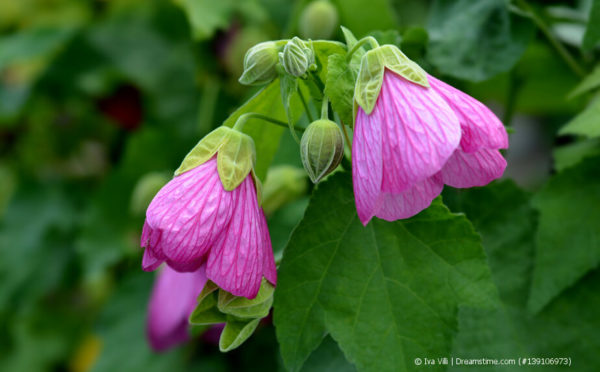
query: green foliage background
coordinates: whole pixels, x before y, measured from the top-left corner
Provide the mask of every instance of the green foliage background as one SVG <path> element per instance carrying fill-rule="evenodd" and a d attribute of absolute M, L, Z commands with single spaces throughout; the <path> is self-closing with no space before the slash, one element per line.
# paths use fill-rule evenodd
<path fill-rule="evenodd" d="M 572 367 L 544 366 L 531 369 L 597 371 L 600 367 L 600 171 L 600 0 L 480 0 L 334 0 L 340 23 L 360 37 L 371 34 L 382 43 L 393 43 L 429 71 L 491 106 L 511 129 L 511 147 L 506 153 L 509 165 L 504 179 L 482 188 L 446 191 L 429 209 L 409 220 L 386 223 L 375 219 L 365 230 L 356 217 L 349 173 L 343 170 L 276 211 L 268 218 L 274 249 L 282 258 L 273 314 L 241 348 L 222 355 L 210 337 L 203 336 L 164 354 L 154 354 L 145 342 L 145 312 L 154 275 L 141 271 L 139 241 L 146 200 L 132 197 L 143 176 L 169 177 L 192 146 L 217 125 L 230 125 L 245 111 L 261 112 L 285 121 L 288 114 L 304 125 L 309 122 L 297 97 L 284 110 L 278 80 L 261 90 L 238 85 L 245 50 L 260 41 L 296 36 L 300 15 L 310 0 L 263 0 L 0 0 L 0 370 L 5 371 L 231 371 L 245 370 L 368 371 L 462 370 L 441 365 L 417 368 L 413 358 L 475 358 L 571 357 Z M 301 165 L 296 144 L 284 129 L 253 120 L 244 127 L 257 143 L 257 175 L 264 180 L 270 165 Z M 354 77 L 335 50 L 315 42 L 325 88 L 341 121 L 350 123 L 352 106 L 347 95 Z M 319 100 L 308 87 L 302 87 L 313 104 Z M 485 370 L 515 370 L 510 367 L 488 366 Z M 344 40 L 340 29 L 332 39 Z"/>

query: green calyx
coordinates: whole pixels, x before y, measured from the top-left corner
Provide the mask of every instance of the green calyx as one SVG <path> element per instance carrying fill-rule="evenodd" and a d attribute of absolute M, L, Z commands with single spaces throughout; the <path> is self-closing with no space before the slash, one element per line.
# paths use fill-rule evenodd
<path fill-rule="evenodd" d="M 238 187 L 241 183 L 252 170 L 254 166 L 256 157 L 254 142 L 250 136 L 233 129 L 226 127 L 219 127 L 206 136 L 187 154 L 179 168 L 175 171 L 175 177 L 194 168 L 204 163 L 217 154 L 217 168 L 220 180 L 225 190 L 231 191 Z M 261 187 L 256 184 L 257 190 Z"/>
<path fill-rule="evenodd" d="M 355 89 L 354 100 L 368 115 L 372 112 L 380 92 L 383 80 L 385 68 L 414 83 L 426 87 L 430 87 L 427 78 L 427 73 L 418 65 L 407 57 L 395 45 L 384 45 L 368 51 L 362 58 Z"/>
<path fill-rule="evenodd" d="M 236 296 L 219 288 L 215 283 L 208 281 L 199 296 L 197 306 L 190 316 L 189 321 L 191 325 L 208 325 L 222 323 L 227 323 L 220 337 L 219 345 L 222 352 L 226 352 L 235 349 L 251 336 L 260 320 L 268 315 L 273 302 L 274 287 L 264 278 L 259 291 L 254 300 Z"/>

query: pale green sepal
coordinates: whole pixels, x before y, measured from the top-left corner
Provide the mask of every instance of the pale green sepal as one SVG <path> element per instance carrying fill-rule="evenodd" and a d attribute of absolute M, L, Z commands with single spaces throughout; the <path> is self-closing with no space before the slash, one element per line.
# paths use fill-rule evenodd
<path fill-rule="evenodd" d="M 175 177 L 194 168 L 204 163 L 212 158 L 218 151 L 221 146 L 228 141 L 228 139 L 232 132 L 236 132 L 230 128 L 221 126 L 208 134 L 201 140 L 198 143 L 185 157 L 180 166 L 175 172 Z"/>
<path fill-rule="evenodd" d="M 228 315 L 226 325 L 222 332 L 219 342 L 219 348 L 221 352 L 228 352 L 238 347 L 252 335 L 260 322 L 260 318 L 248 321 L 238 319 Z"/>
<path fill-rule="evenodd" d="M 394 45 L 384 45 L 366 52 L 362 59 L 355 90 L 355 101 L 367 114 L 371 113 L 374 107 L 381 89 L 385 68 L 390 70 L 408 80 L 425 87 L 430 87 L 427 78 L 427 73 L 419 66 L 407 57 Z"/>
<path fill-rule="evenodd" d="M 262 318 L 267 316 L 272 305 L 273 299 L 274 287 L 267 281 L 264 278 L 261 287 L 257 295 L 254 299 L 248 299 L 244 297 L 235 296 L 223 290 L 219 291 L 217 306 L 221 312 L 241 318 Z"/>
<path fill-rule="evenodd" d="M 206 325 L 223 323 L 227 320 L 227 316 L 219 311 L 216 306 L 211 308 L 203 311 L 195 311 L 190 315 L 189 319 L 189 323 L 195 325 Z"/>
<path fill-rule="evenodd" d="M 230 134 L 226 143 L 221 146 L 217 155 L 217 169 L 222 184 L 225 190 L 231 191 L 238 187 L 250 172 L 254 166 L 256 158 L 256 153 L 254 143 L 251 137 L 238 131 L 230 129 L 233 133 Z"/>
<path fill-rule="evenodd" d="M 220 288 L 213 282 L 209 280 L 210 281 L 207 281 L 203 289 L 199 295 L 198 294 L 197 303 L 200 305 L 208 296 Z"/>

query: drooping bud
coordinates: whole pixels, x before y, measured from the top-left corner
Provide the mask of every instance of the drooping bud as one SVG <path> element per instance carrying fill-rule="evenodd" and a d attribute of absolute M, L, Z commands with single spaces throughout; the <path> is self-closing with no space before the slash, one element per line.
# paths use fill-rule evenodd
<path fill-rule="evenodd" d="M 338 25 L 338 13 L 336 8 L 330 1 L 322 0 L 318 0 L 310 3 L 303 11 L 300 17 L 299 24 L 299 32 L 302 37 L 309 39 L 330 39 Z"/>
<path fill-rule="evenodd" d="M 279 53 L 280 62 L 287 73 L 293 76 L 298 77 L 304 76 L 315 62 L 314 52 L 311 47 L 308 46 L 307 43 L 297 37 L 295 37 L 286 44 L 282 53 Z"/>
<path fill-rule="evenodd" d="M 317 183 L 325 176 L 330 173 L 338 166 L 342 159 L 344 148 L 344 144 L 342 132 L 336 123 L 325 119 L 320 119 L 312 123 L 308 126 L 301 139 L 301 156 L 304 168 L 313 182 Z"/>
<path fill-rule="evenodd" d="M 306 175 L 304 171 L 300 168 L 288 165 L 283 165 L 269 168 L 262 192 L 263 199 L 262 206 L 266 215 L 269 216 L 283 205 L 294 200 L 304 194 L 307 188 Z"/>
<path fill-rule="evenodd" d="M 130 204 L 130 210 L 133 215 L 143 215 L 148 207 L 148 206 L 156 194 L 170 179 L 165 173 L 153 172 L 145 175 L 139 179 L 133 191 Z"/>
<path fill-rule="evenodd" d="M 278 62 L 278 55 L 279 49 L 276 43 L 272 41 L 266 41 L 258 44 L 248 50 L 244 58 L 244 71 L 242 75 L 239 79 L 239 83 L 246 85 L 262 85 L 268 83 L 277 77 L 277 73 L 276 66 Z"/>
<path fill-rule="evenodd" d="M 427 78 L 427 73 L 417 64 L 404 55 L 395 45 L 385 45 L 369 50 L 362 58 L 355 89 L 355 102 L 369 115 L 374 107 L 378 97 L 383 81 L 384 71 L 386 68 L 401 76 L 407 80 L 425 87 L 430 87 Z"/>
<path fill-rule="evenodd" d="M 250 173 L 254 166 L 256 157 L 254 142 L 251 137 L 241 132 L 228 127 L 222 126 L 209 133 L 187 154 L 182 163 L 175 173 L 176 176 L 192 169 L 210 160 L 216 153 L 217 157 L 217 168 L 221 182 L 225 190 L 230 191 L 235 189 L 246 177 Z"/>

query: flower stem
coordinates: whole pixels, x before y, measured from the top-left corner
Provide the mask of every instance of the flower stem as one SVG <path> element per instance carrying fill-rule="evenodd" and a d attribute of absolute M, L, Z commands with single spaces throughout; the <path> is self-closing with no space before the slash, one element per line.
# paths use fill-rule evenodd
<path fill-rule="evenodd" d="M 254 118 L 263 120 L 272 124 L 286 128 L 289 128 L 289 123 L 285 122 L 279 120 L 262 114 L 256 113 L 245 113 L 240 116 L 233 127 L 233 129 L 238 131 L 242 131 L 243 127 L 248 120 Z M 294 130 L 302 132 L 305 130 L 302 128 L 298 128 L 294 126 Z"/>
<path fill-rule="evenodd" d="M 302 104 L 306 112 L 308 118 L 310 122 L 314 121 L 314 119 L 303 94 L 301 90 L 301 87 L 298 87 L 298 90 L 297 90 Z"/>
<path fill-rule="evenodd" d="M 525 0 L 516 0 L 516 2 L 522 11 L 529 15 L 529 16 L 561 57 L 574 73 L 580 77 L 584 77 L 586 75 L 585 71 L 578 63 L 564 46 L 558 41 L 544 21 L 537 13 L 531 5 Z"/>
<path fill-rule="evenodd" d="M 348 62 L 349 61 L 350 61 L 354 53 L 361 48 L 364 44 L 369 43 L 373 49 L 374 48 L 380 47 L 377 41 L 374 37 L 370 36 L 367 36 L 358 41 L 352 48 L 348 53 L 346 58 Z"/>
<path fill-rule="evenodd" d="M 350 150 L 350 153 L 352 153 L 352 143 L 349 137 L 349 135 L 346 129 L 346 127 L 344 123 L 340 120 L 341 127 L 345 138 L 345 140 Z"/>
<path fill-rule="evenodd" d="M 321 113 L 321 119 L 328 119 L 328 106 L 329 102 L 327 97 L 325 96 L 324 96 L 322 104 Z"/>

